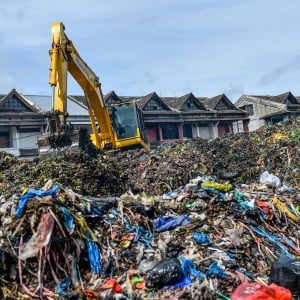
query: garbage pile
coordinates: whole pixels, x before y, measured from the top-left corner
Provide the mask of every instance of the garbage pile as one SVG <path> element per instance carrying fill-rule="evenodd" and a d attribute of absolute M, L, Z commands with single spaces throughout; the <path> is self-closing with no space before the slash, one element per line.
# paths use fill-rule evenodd
<path fill-rule="evenodd" d="M 147 153 L 142 150 L 129 151 L 112 156 L 102 154 L 95 159 L 90 159 L 81 153 L 39 161 L 21 160 L 4 152 L 0 154 L 1 183 L 0 228 L 0 299 L 7 299 L 234 299 L 259 299 L 258 294 L 265 299 L 298 299 L 300 288 L 300 196 L 298 187 L 300 166 L 299 155 L 300 132 L 298 119 L 288 123 L 264 128 L 256 132 L 231 135 L 211 141 L 193 140 L 162 146 Z"/>

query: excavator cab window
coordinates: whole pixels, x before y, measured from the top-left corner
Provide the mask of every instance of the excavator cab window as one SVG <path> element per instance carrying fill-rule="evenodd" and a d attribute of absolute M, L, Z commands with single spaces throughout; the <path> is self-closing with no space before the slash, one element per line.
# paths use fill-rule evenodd
<path fill-rule="evenodd" d="M 113 125 L 118 139 L 122 139 L 131 138 L 137 136 L 137 131 L 138 125 L 135 105 L 131 103 L 124 103 L 126 104 L 116 105 L 112 107 L 112 115 Z"/>

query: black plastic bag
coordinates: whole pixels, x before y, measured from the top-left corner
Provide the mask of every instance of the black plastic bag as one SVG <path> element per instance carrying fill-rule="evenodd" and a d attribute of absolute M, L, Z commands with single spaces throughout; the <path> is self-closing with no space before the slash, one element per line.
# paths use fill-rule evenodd
<path fill-rule="evenodd" d="M 99 197 L 94 197 L 86 196 L 85 199 L 87 199 L 91 205 L 92 206 L 98 209 L 103 212 L 105 212 L 114 207 L 117 205 L 117 201 L 116 197 L 103 197 L 97 198 Z"/>
<path fill-rule="evenodd" d="M 286 256 L 281 256 L 278 260 L 274 262 L 271 268 L 271 270 L 269 278 L 269 283 L 275 283 L 279 285 L 288 289 L 294 293 L 295 293 L 300 291 L 300 259 L 293 259 Z"/>
<path fill-rule="evenodd" d="M 180 261 L 177 259 L 164 259 L 156 264 L 146 275 L 145 281 L 148 288 L 160 288 L 166 285 L 172 285 L 172 284 L 177 282 L 183 278 L 184 277 L 184 273 L 183 273 Z"/>

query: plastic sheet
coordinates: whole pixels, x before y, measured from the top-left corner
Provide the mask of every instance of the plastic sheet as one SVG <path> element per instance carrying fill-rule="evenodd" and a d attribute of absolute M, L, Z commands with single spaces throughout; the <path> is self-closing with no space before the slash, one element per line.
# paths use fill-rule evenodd
<path fill-rule="evenodd" d="M 84 199 L 86 200 L 93 206 L 99 210 L 103 212 L 104 210 L 104 212 L 115 206 L 117 202 L 116 197 L 95 197 L 86 196 Z"/>
<path fill-rule="evenodd" d="M 75 224 L 74 220 L 68 209 L 67 209 L 64 207 L 60 207 L 59 210 L 63 213 L 64 219 L 64 223 L 69 233 L 72 234 L 73 230 L 74 230 Z"/>
<path fill-rule="evenodd" d="M 188 259 L 181 257 L 180 260 L 182 268 L 183 273 L 187 276 L 187 275 L 191 275 L 194 276 L 200 280 L 201 280 L 204 278 L 204 274 L 200 271 L 195 268 L 193 259 Z"/>
<path fill-rule="evenodd" d="M 285 256 L 281 256 L 278 260 L 274 262 L 271 268 L 271 270 L 269 278 L 269 282 L 271 283 L 275 283 L 288 289 L 292 291 L 292 292 L 296 292 L 300 293 L 300 259 L 295 259 Z"/>
<path fill-rule="evenodd" d="M 48 213 L 43 215 L 39 224 L 37 230 L 27 243 L 25 244 L 24 248 L 19 257 L 20 259 L 25 260 L 28 258 L 35 256 L 38 254 L 39 250 L 48 245 L 50 241 L 54 225 L 54 219 L 50 212 Z"/>
<path fill-rule="evenodd" d="M 89 240 L 86 240 L 86 242 L 88 253 L 89 260 L 92 271 L 96 274 L 100 274 L 101 270 L 101 256 L 100 251 L 97 244 L 93 241 Z"/>
<path fill-rule="evenodd" d="M 193 281 L 192 280 L 189 276 L 185 276 L 187 277 L 184 277 L 178 281 L 174 283 L 171 285 L 166 285 L 162 287 L 164 288 L 181 288 L 186 286 L 192 284 Z"/>
<path fill-rule="evenodd" d="M 54 185 L 53 188 L 45 191 L 43 190 L 28 189 L 26 193 L 20 197 L 16 214 L 19 218 L 22 216 L 25 209 L 27 203 L 29 199 L 36 196 L 41 197 L 47 196 L 50 195 L 54 196 L 59 188 L 59 186 L 58 185 Z"/>
<path fill-rule="evenodd" d="M 181 215 L 183 216 L 174 217 L 170 216 L 159 218 L 154 220 L 154 230 L 157 232 L 161 232 L 174 229 L 175 228 L 178 226 L 190 226 L 191 224 L 191 222 L 188 215 Z"/>
<path fill-rule="evenodd" d="M 287 249 L 280 241 L 280 239 L 276 236 L 268 233 L 262 229 L 254 226 L 250 225 L 250 229 L 261 236 L 265 237 L 266 238 L 271 242 L 278 246 L 282 253 L 283 254 L 289 257 L 293 257 L 293 256 Z"/>

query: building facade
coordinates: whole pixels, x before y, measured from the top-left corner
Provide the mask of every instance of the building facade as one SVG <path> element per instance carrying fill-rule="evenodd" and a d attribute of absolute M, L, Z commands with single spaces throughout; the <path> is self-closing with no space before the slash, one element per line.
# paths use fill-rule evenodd
<path fill-rule="evenodd" d="M 114 91 L 103 97 L 108 106 L 114 103 L 130 101 L 135 101 L 140 107 L 142 111 L 150 145 L 160 145 L 166 143 L 171 143 L 175 141 L 193 138 L 213 139 L 224 136 L 226 133 L 247 132 L 249 119 L 247 112 L 236 107 L 224 94 L 211 98 L 200 98 L 196 97 L 191 93 L 178 97 L 160 97 L 154 92 L 142 97 L 118 97 Z"/>
<path fill-rule="evenodd" d="M 249 116 L 249 131 L 253 131 L 263 126 L 273 125 L 279 122 L 284 122 L 296 117 L 300 115 L 300 103 L 297 97 L 295 97 L 291 92 L 287 92 L 276 96 L 259 96 L 245 95 L 241 96 L 235 104 L 237 107 L 248 112 Z"/>
<path fill-rule="evenodd" d="M 211 98 L 200 98 L 196 97 L 191 93 L 178 97 L 160 97 L 154 92 L 144 96 L 134 97 L 119 96 L 113 91 L 104 96 L 104 100 L 107 106 L 118 102 L 135 101 L 141 109 L 150 146 L 156 146 L 177 141 L 194 138 L 211 139 L 224 136 L 227 133 L 231 133 L 248 131 L 248 127 L 249 117 L 247 112 L 235 106 L 224 94 Z M 37 137 L 45 133 L 47 129 L 47 122 L 46 113 L 52 108 L 52 100 L 51 96 L 36 95 L 24 95 L 12 89 L 7 95 L 0 95 L 0 150 L 11 153 L 16 156 L 37 155 L 38 151 L 37 141 Z M 73 125 L 75 129 L 82 127 L 91 129 L 90 122 L 87 110 L 88 105 L 84 96 L 79 96 L 73 95 L 68 97 L 67 103 L 69 116 L 69 120 Z"/>

